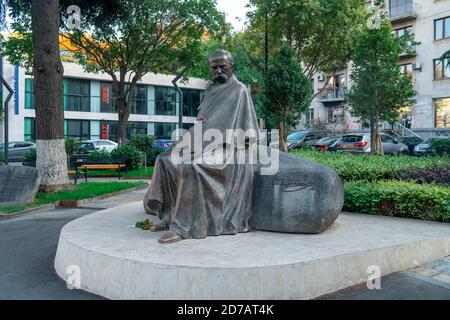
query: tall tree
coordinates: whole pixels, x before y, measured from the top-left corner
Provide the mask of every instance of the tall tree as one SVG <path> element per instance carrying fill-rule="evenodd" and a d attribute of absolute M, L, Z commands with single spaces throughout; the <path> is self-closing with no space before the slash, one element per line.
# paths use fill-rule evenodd
<path fill-rule="evenodd" d="M 67 0 L 3 0 L 0 7 L 0 21 L 4 26 L 5 8 L 10 9 L 10 15 L 13 20 L 12 28 L 21 34 L 16 37 L 11 37 L 8 41 L 2 42 L 2 53 L 6 54 L 12 63 L 19 63 L 32 69 L 34 76 L 35 107 L 36 121 L 36 146 L 37 160 L 36 165 L 41 177 L 41 191 L 50 192 L 65 188 L 69 182 L 68 177 L 64 139 L 63 79 L 63 67 L 60 59 L 59 42 L 59 30 L 61 18 L 61 10 L 67 10 Z M 113 8 L 114 1 L 91 0 L 88 5 L 85 1 L 84 6 L 89 8 L 91 17 L 115 17 L 110 12 L 106 12 L 103 8 Z M 79 0 L 68 0 L 72 3 Z"/>
<path fill-rule="evenodd" d="M 358 36 L 353 57 L 353 65 L 351 75 L 351 87 L 348 94 L 348 100 L 354 115 L 366 120 L 371 119 L 373 124 L 371 138 L 371 147 L 372 153 L 379 154 L 383 153 L 381 142 L 379 126 L 380 122 L 384 120 L 388 121 L 397 118 L 401 108 L 411 105 L 414 92 L 411 81 L 400 69 L 400 53 L 405 50 L 405 39 L 400 39 L 392 35 L 392 29 L 389 21 L 385 20 L 381 24 L 379 28 L 365 28 L 362 33 Z"/>
<path fill-rule="evenodd" d="M 355 36 L 367 20 L 366 0 L 250 0 L 250 5 L 255 9 L 249 13 L 251 25 L 263 32 L 267 11 L 268 17 L 269 49 L 272 54 L 278 50 L 282 42 L 285 41 L 296 50 L 296 56 L 303 66 L 304 72 L 309 79 L 319 71 L 326 72 L 332 72 L 337 69 L 344 67 L 351 57 Z"/>
<path fill-rule="evenodd" d="M 32 26 L 32 42 L 34 55 L 33 64 L 35 101 L 36 123 L 36 143 L 37 157 L 36 166 L 41 176 L 41 186 L 46 192 L 60 189 L 69 183 L 68 177 L 64 136 L 63 82 L 63 67 L 60 59 L 59 46 L 59 0 L 32 0 L 31 8 Z"/>
<path fill-rule="evenodd" d="M 283 45 L 280 50 L 279 54 L 274 57 L 271 61 L 268 74 L 266 78 L 266 82 L 264 95 L 266 100 L 265 107 L 266 112 L 277 126 L 279 130 L 279 150 L 287 152 L 287 143 L 286 138 L 288 129 L 298 123 L 303 112 L 308 108 L 312 94 L 312 88 L 311 83 L 308 78 L 304 75 L 303 71 L 295 56 L 294 50 L 288 45 Z"/>

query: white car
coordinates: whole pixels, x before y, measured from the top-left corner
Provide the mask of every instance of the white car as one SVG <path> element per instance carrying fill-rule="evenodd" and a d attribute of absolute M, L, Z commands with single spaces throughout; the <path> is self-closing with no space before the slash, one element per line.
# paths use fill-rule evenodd
<path fill-rule="evenodd" d="M 92 140 L 88 140 L 83 142 L 89 142 L 94 144 L 96 150 L 103 151 L 111 152 L 113 150 L 117 148 L 118 144 L 116 142 L 109 140 L 96 139 Z"/>

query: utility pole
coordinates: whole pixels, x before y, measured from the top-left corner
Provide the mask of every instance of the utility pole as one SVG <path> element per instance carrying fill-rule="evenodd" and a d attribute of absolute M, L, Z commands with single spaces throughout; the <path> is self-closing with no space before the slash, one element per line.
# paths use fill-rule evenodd
<path fill-rule="evenodd" d="M 181 137 L 181 131 L 183 123 L 182 116 L 183 118 L 183 94 L 182 90 L 178 87 L 177 82 L 180 78 L 182 78 L 187 71 L 192 67 L 193 63 L 191 63 L 185 67 L 172 81 L 172 83 L 179 95 L 179 101 L 180 99 L 179 106 L 178 128 L 177 135 L 177 141 L 180 141 Z"/>

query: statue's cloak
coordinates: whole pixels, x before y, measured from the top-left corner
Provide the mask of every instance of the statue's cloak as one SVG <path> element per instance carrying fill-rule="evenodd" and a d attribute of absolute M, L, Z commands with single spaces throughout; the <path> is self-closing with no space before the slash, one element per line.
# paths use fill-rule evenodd
<path fill-rule="evenodd" d="M 161 207 L 159 214 L 161 220 L 169 225 L 170 229 L 184 238 L 203 238 L 210 235 L 233 234 L 249 231 L 249 220 L 252 214 L 251 208 L 254 170 L 255 166 L 248 160 L 248 148 L 244 150 L 246 157 L 245 164 L 228 163 L 210 165 L 198 162 L 177 164 L 171 159 L 171 154 L 158 156 L 155 164 L 148 204 L 151 209 L 157 201 Z M 250 94 L 246 87 L 233 75 L 225 84 L 214 84 L 207 88 L 204 99 L 199 107 L 198 117 L 205 117 L 202 127 L 204 133 L 207 129 L 215 129 L 221 132 L 225 142 L 226 129 L 240 129 L 245 132 L 251 129 L 255 132 L 259 131 L 256 115 Z M 194 137 L 194 128 L 190 128 L 189 134 Z"/>

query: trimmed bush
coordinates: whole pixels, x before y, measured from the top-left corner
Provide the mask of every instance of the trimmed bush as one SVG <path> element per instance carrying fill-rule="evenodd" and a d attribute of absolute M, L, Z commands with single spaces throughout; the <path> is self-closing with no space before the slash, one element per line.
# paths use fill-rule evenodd
<path fill-rule="evenodd" d="M 112 162 L 112 158 L 110 153 L 104 150 L 99 150 L 101 151 L 94 151 L 88 154 L 87 157 L 86 157 L 89 162 L 106 163 L 110 163 Z"/>
<path fill-rule="evenodd" d="M 450 188 L 439 186 L 433 184 L 423 185 L 417 184 L 413 182 L 399 181 L 380 181 L 376 182 L 360 181 L 354 181 L 344 184 L 345 193 L 344 210 L 352 212 L 356 212 L 391 216 L 404 217 L 443 222 L 450 222 Z"/>
<path fill-rule="evenodd" d="M 432 150 L 434 154 L 442 156 L 450 156 L 450 138 L 446 139 L 437 139 L 432 141 L 431 146 L 431 150 Z"/>
<path fill-rule="evenodd" d="M 138 168 L 142 157 L 142 154 L 134 147 L 135 146 L 122 144 L 123 145 L 120 145 L 110 153 L 111 157 L 125 161 L 127 169 L 129 170 L 133 170 Z"/>
<path fill-rule="evenodd" d="M 396 173 L 400 170 L 418 168 L 429 168 L 437 165 L 446 164 L 450 161 L 448 157 L 416 157 L 402 156 L 396 157 L 383 155 L 356 154 L 333 152 L 307 151 L 295 151 L 292 155 L 301 157 L 327 166 L 335 170 L 342 180 L 346 181 L 363 180 L 368 180 L 370 181 L 396 178 Z"/>
<path fill-rule="evenodd" d="M 396 180 L 412 180 L 418 183 L 424 184 L 427 183 L 435 183 L 450 186 L 450 164 L 446 164 L 444 165 L 436 165 L 429 168 L 412 168 L 400 170 L 396 172 L 395 177 Z"/>
<path fill-rule="evenodd" d="M 35 149 L 31 149 L 25 154 L 24 159 L 24 161 L 27 162 L 35 162 L 36 160 L 36 151 Z"/>

